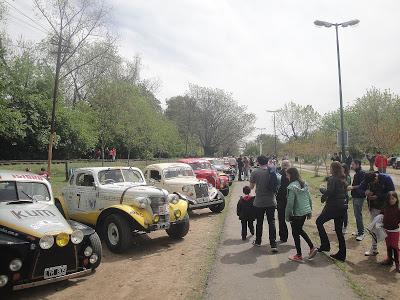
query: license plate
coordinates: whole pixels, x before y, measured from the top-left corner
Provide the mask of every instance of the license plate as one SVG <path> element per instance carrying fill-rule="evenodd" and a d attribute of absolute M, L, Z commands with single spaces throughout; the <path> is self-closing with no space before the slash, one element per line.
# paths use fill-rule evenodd
<path fill-rule="evenodd" d="M 67 265 L 60 265 L 62 266 L 57 266 L 53 267 L 45 268 L 44 273 L 44 279 L 46 279 L 63 276 L 66 275 L 67 271 Z"/>
<path fill-rule="evenodd" d="M 165 215 L 169 214 L 169 209 L 168 205 L 161 205 L 163 206 L 159 206 L 159 214 L 161 215 Z"/>

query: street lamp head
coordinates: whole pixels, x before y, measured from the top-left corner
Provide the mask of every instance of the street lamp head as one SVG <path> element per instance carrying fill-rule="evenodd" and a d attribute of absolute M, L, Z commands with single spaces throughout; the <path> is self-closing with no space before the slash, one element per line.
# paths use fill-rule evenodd
<path fill-rule="evenodd" d="M 355 20 L 352 20 L 339 24 L 343 27 L 353 26 L 358 24 L 360 21 L 357 19 L 353 19 Z"/>
<path fill-rule="evenodd" d="M 329 27 L 328 28 L 334 25 L 334 24 L 327 22 L 319 20 L 315 20 L 317 21 L 314 21 L 314 24 L 317 26 Z"/>

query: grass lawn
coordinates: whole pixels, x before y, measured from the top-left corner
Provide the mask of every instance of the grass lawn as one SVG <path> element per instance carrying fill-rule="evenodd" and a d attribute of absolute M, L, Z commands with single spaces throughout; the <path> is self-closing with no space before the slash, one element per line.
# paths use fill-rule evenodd
<path fill-rule="evenodd" d="M 356 231 L 356 225 L 352 202 L 350 198 L 348 213 L 348 221 L 347 235 L 345 235 L 347 250 L 347 259 L 346 263 L 336 262 L 337 266 L 343 271 L 350 284 L 358 295 L 364 299 L 400 299 L 400 288 L 397 286 L 400 281 L 400 274 L 395 272 L 394 267 L 390 268 L 380 266 L 378 263 L 386 258 L 386 246 L 382 242 L 378 245 L 379 255 L 375 257 L 368 257 L 364 256 L 364 252 L 370 249 L 371 241 L 371 237 L 367 234 L 363 241 L 357 242 L 351 233 Z M 311 221 L 307 222 L 305 228 L 311 235 L 311 237 L 318 247 L 320 241 L 315 222 L 316 217 L 320 214 L 324 204 L 320 202 L 320 194 L 319 189 L 320 185 L 325 184 L 323 176 L 319 177 L 314 177 L 314 172 L 306 171 L 302 171 L 301 176 L 308 183 L 313 201 L 313 217 Z M 336 235 L 334 231 L 333 221 L 329 221 L 325 225 L 331 244 L 331 253 L 335 253 L 338 246 Z M 366 201 L 364 201 L 363 218 L 365 227 L 369 225 L 370 221 L 369 213 Z"/>

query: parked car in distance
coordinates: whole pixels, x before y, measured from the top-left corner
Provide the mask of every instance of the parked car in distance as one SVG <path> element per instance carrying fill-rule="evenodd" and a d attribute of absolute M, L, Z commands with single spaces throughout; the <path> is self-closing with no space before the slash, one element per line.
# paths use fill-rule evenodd
<path fill-rule="evenodd" d="M 393 161 L 392 167 L 395 169 L 400 169 L 400 155 L 399 158 L 398 156 L 394 162 Z"/>
<path fill-rule="evenodd" d="M 189 217 L 187 213 L 188 203 L 176 195 L 170 194 L 165 190 L 147 185 L 141 169 L 129 167 L 95 167 L 76 169 L 69 182 L 62 192 L 63 198 L 56 200 L 67 217 L 95 227 L 105 241 L 109 249 L 114 252 L 123 252 L 131 246 L 134 233 L 148 233 L 158 230 L 165 230 L 172 239 L 180 239 L 188 233 L 189 227 Z"/>
<path fill-rule="evenodd" d="M 0 295 L 4 295 L 7 291 L 23 289 L 83 276 L 90 273 L 99 266 L 102 256 L 102 250 L 100 238 L 92 228 L 74 221 L 67 221 L 56 207 L 50 183 L 44 177 L 27 172 L 7 171 L 0 171 Z"/>
<path fill-rule="evenodd" d="M 229 193 L 229 183 L 226 176 L 220 176 L 217 171 L 213 168 L 211 164 L 208 160 L 200 158 L 189 158 L 185 159 L 181 159 L 177 162 L 189 164 L 192 168 L 198 179 L 205 179 L 217 189 L 226 197 Z"/>
<path fill-rule="evenodd" d="M 168 192 L 176 194 L 182 199 L 186 199 L 189 204 L 189 209 L 196 209 L 208 207 L 212 212 L 221 212 L 225 206 L 225 198 L 217 189 L 208 183 L 205 179 L 199 180 L 194 173 L 192 168 L 190 165 L 182 163 L 161 163 L 149 165 L 145 169 L 145 177 L 147 181 L 154 186 L 168 190 Z"/>
<path fill-rule="evenodd" d="M 228 177 L 229 183 L 229 185 L 233 185 L 232 184 L 235 179 L 236 175 L 236 169 L 227 164 L 224 159 L 214 158 L 207 158 L 207 159 L 215 169 L 216 171 L 220 173 L 220 175 L 224 174 Z"/>

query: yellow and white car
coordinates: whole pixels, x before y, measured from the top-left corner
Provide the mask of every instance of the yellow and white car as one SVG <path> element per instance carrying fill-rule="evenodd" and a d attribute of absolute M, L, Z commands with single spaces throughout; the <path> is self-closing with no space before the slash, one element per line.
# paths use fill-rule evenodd
<path fill-rule="evenodd" d="M 189 227 L 189 217 L 187 213 L 187 202 L 176 195 L 170 194 L 165 190 L 152 186 L 148 186 L 140 169 L 129 167 L 96 167 L 92 168 L 77 168 L 69 180 L 69 185 L 62 190 L 62 198 L 55 200 L 61 211 L 69 218 L 95 227 L 105 241 L 110 250 L 114 252 L 123 252 L 132 245 L 133 233 L 144 232 L 148 233 L 157 230 L 165 230 L 172 239 L 180 239 L 188 233 Z"/>
<path fill-rule="evenodd" d="M 102 249 L 99 237 L 92 228 L 71 220 L 67 221 L 59 211 L 55 205 L 50 183 L 41 176 L 32 173 L 0 170 L 0 299 L 9 290 L 18 290 L 82 276 L 90 273 L 99 266 L 102 255 Z"/>
<path fill-rule="evenodd" d="M 168 190 L 168 192 L 176 194 L 182 199 L 186 199 L 189 205 L 189 209 L 198 209 L 207 207 L 212 211 L 218 213 L 224 209 L 225 205 L 225 199 L 223 194 L 205 180 L 201 180 L 197 178 L 191 166 L 184 163 L 160 163 L 150 165 L 145 168 L 145 176 L 147 181 L 154 186 Z"/>

